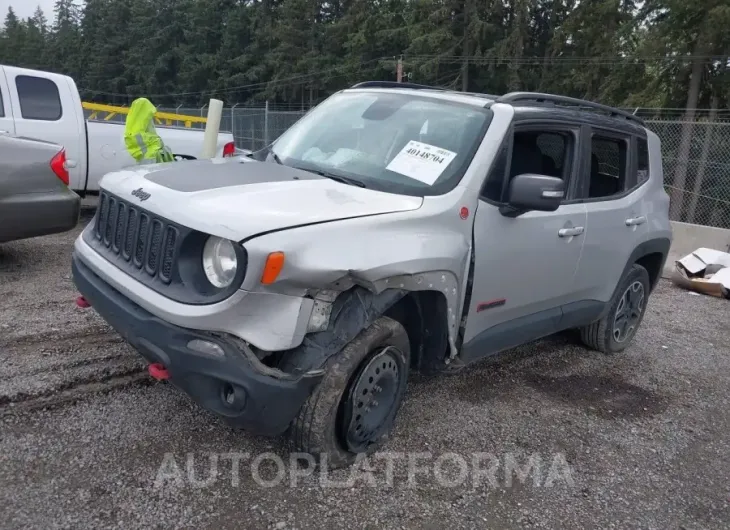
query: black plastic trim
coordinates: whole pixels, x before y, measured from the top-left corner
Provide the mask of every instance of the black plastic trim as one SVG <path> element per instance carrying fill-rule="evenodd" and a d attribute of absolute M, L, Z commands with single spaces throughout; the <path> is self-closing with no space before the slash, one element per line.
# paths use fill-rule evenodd
<path fill-rule="evenodd" d="M 508 103 L 531 102 L 538 104 L 550 103 L 581 108 L 588 108 L 606 113 L 613 117 L 621 117 L 644 126 L 645 122 L 640 118 L 630 113 L 616 108 L 586 100 L 564 96 L 543 93 L 531 92 L 511 92 L 500 97 L 495 101 L 498 103 Z"/>
<path fill-rule="evenodd" d="M 462 347 L 460 358 L 467 363 L 475 361 L 565 330 L 588 325 L 600 318 L 610 304 L 596 300 L 582 300 L 521 317 L 494 326 L 483 331 Z"/>
<path fill-rule="evenodd" d="M 460 357 L 466 364 L 500 352 L 541 338 L 556 333 L 559 329 L 559 324 L 562 317 L 560 306 L 498 324 L 483 331 L 462 346 Z"/>
<path fill-rule="evenodd" d="M 602 314 L 610 304 L 596 300 L 584 300 L 564 305 L 561 307 L 563 315 L 560 322 L 559 331 L 588 325 L 596 321 Z"/>
<path fill-rule="evenodd" d="M 184 391 L 202 407 L 218 415 L 231 425 L 264 435 L 278 435 L 285 431 L 315 386 L 321 379 L 321 373 L 314 375 L 278 377 L 267 373 L 239 348 L 234 340 L 226 336 L 178 327 L 156 317 L 115 290 L 92 271 L 75 253 L 72 259 L 73 280 L 81 294 L 91 303 L 92 307 L 150 363 L 162 363 L 170 375 L 170 382 Z M 223 358 L 204 355 L 188 349 L 187 344 L 195 338 L 218 344 L 226 354 Z M 232 406 L 223 399 L 224 391 L 232 391 L 236 399 Z"/>
<path fill-rule="evenodd" d="M 634 264 L 642 258 L 651 254 L 661 254 L 663 257 L 659 269 L 659 273 L 651 286 L 652 291 L 656 288 L 663 269 L 666 263 L 671 245 L 671 240 L 668 238 L 658 238 L 646 241 L 637 246 L 632 252 L 619 279 L 624 278 Z M 620 285 L 620 279 L 612 296 L 612 300 Z M 608 309 L 608 306 L 601 316 L 603 316 Z"/>

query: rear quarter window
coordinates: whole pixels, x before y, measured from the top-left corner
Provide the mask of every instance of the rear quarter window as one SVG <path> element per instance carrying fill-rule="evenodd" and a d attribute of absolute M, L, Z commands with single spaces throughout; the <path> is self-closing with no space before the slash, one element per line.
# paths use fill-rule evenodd
<path fill-rule="evenodd" d="M 22 119 L 49 121 L 58 121 L 62 116 L 62 108 L 59 91 L 57 85 L 52 80 L 33 76 L 18 76 L 15 81 L 21 110 Z"/>
<path fill-rule="evenodd" d="M 5 117 L 4 106 L 2 90 L 0 88 L 0 117 Z"/>

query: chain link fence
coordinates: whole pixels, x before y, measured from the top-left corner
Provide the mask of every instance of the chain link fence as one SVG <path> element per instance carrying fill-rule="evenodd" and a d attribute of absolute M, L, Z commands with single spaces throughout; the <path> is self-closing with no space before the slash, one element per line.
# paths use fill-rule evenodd
<path fill-rule="evenodd" d="M 652 120 L 647 122 L 649 128 L 657 134 L 662 141 L 663 166 L 665 187 L 671 198 L 670 216 L 672 220 L 730 229 L 730 121 L 720 120 L 684 121 L 680 119 L 674 120 Z"/>
<path fill-rule="evenodd" d="M 691 121 L 686 121 L 680 112 L 647 109 L 637 114 L 643 115 L 649 129 L 661 138 L 665 187 L 671 199 L 670 216 L 672 220 L 730 229 L 730 114 L 702 115 Z M 270 107 L 248 107 L 234 106 L 223 109 L 221 130 L 233 133 L 238 148 L 256 150 L 262 148 L 277 138 L 307 112 L 302 110 L 283 110 Z M 207 108 L 158 108 L 159 111 L 192 116 L 207 116 Z M 116 116 L 113 121 L 124 120 L 124 116 Z M 201 123 L 192 126 L 202 128 Z"/>
<path fill-rule="evenodd" d="M 270 109 L 266 107 L 243 107 L 235 106 L 223 108 L 220 130 L 233 133 L 238 148 L 254 150 L 261 149 L 277 138 L 303 116 L 307 111 L 299 111 Z M 193 116 L 207 116 L 207 108 L 195 108 L 178 107 L 174 108 L 159 108 L 159 112 L 165 112 Z M 192 124 L 196 127 L 204 128 L 203 124 Z"/>

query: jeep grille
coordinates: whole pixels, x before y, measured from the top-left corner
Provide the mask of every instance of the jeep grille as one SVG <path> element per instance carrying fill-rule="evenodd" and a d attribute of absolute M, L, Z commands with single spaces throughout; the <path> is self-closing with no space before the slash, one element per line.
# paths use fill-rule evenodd
<path fill-rule="evenodd" d="M 177 244 L 179 240 L 179 229 L 173 224 L 115 196 L 102 192 L 100 196 L 94 235 L 101 244 L 102 253 L 106 253 L 108 258 L 121 259 L 153 278 L 157 278 L 165 284 L 169 284 L 175 270 L 175 262 L 177 255 Z"/>

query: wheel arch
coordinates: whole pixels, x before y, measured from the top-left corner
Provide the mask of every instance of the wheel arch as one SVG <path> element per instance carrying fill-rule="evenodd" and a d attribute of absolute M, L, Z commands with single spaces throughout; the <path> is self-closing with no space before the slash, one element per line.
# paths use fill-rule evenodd
<path fill-rule="evenodd" d="M 319 332 L 307 333 L 300 346 L 279 353 L 279 369 L 288 373 L 303 373 L 321 369 L 329 358 L 339 352 L 363 330 L 368 327 L 408 292 L 401 289 L 387 289 L 377 294 L 361 286 L 354 286 L 338 295 L 332 304 L 327 328 Z"/>
<path fill-rule="evenodd" d="M 307 334 L 298 347 L 279 353 L 279 369 L 288 373 L 304 373 L 322 368 L 328 359 L 340 351 L 362 331 L 367 328 L 381 316 L 386 316 L 399 322 L 406 329 L 411 345 L 411 369 L 432 373 L 438 363 L 442 364 L 450 349 L 449 320 L 449 302 L 444 292 L 429 289 L 414 291 L 398 288 L 392 288 L 376 293 L 361 286 L 355 286 L 339 294 L 332 304 L 328 325 L 324 331 Z"/>
<path fill-rule="evenodd" d="M 632 253 L 628 261 L 622 274 L 622 278 L 634 264 L 638 264 L 644 267 L 649 273 L 652 291 L 656 286 L 661 276 L 662 271 L 667 259 L 671 245 L 671 240 L 668 238 L 655 238 L 644 242 L 637 246 Z"/>
<path fill-rule="evenodd" d="M 425 373 L 434 373 L 442 367 L 449 351 L 448 301 L 442 292 L 430 290 L 406 293 L 399 301 L 386 311 L 385 315 L 397 321 L 403 325 L 408 335 L 411 346 L 411 369 Z"/>
<path fill-rule="evenodd" d="M 653 291 L 658 284 L 662 271 L 667 259 L 671 245 L 671 239 L 663 237 L 648 240 L 640 244 L 632 251 L 622 272 L 612 295 L 611 300 L 615 298 L 617 291 L 621 284 L 622 280 L 630 270 L 633 265 L 638 264 L 646 268 L 650 278 L 651 290 Z M 610 302 L 599 316 L 603 317 L 608 311 L 610 307 Z"/>

